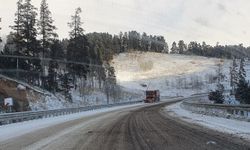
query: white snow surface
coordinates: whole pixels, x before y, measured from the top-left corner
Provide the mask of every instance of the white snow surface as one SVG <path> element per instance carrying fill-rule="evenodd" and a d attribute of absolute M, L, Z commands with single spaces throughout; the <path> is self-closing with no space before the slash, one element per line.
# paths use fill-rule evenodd
<path fill-rule="evenodd" d="M 1 126 L 0 127 L 0 141 L 4 141 L 9 139 L 23 135 L 37 130 L 55 125 L 65 122 L 78 119 L 84 117 L 90 116 L 98 114 L 103 114 L 101 113 L 109 112 L 126 108 L 136 107 L 137 106 L 142 106 L 146 104 L 140 103 L 139 104 L 135 104 L 131 105 L 120 106 L 109 108 L 98 109 L 98 110 L 87 111 L 79 113 L 62 116 L 54 117 L 50 118 L 46 118 L 37 120 L 34 120 L 23 122 L 12 124 Z"/>
<path fill-rule="evenodd" d="M 20 84 L 18 84 L 17 89 L 20 90 L 26 90 L 26 87 Z"/>
<path fill-rule="evenodd" d="M 223 72 L 228 75 L 230 60 L 225 60 L 221 61 L 221 59 L 193 56 L 178 55 L 157 53 L 149 52 L 134 52 L 132 53 L 123 53 L 118 55 L 114 57 L 113 63 L 112 63 L 115 69 L 118 84 L 131 91 L 141 91 L 159 89 L 162 96 L 189 96 L 196 93 L 206 93 L 210 91 L 215 89 L 216 81 L 211 81 L 216 75 L 216 71 L 220 62 L 223 66 Z M 194 88 L 193 85 L 197 83 L 198 86 Z M 228 84 L 226 84 L 225 90 L 228 88 Z"/>
<path fill-rule="evenodd" d="M 191 74 L 195 72 L 199 72 L 202 71 L 208 67 L 216 65 L 216 59 L 218 62 L 218 59 L 204 58 L 206 57 L 191 56 L 173 55 L 158 53 L 148 52 L 144 53 L 138 52 L 134 52 L 132 53 L 123 53 L 115 57 L 113 61 L 115 65 L 116 75 L 120 82 L 125 82 L 136 81 L 146 79 L 150 79 L 168 76 L 176 75 Z"/>
<path fill-rule="evenodd" d="M 240 105 L 240 102 L 237 100 L 236 99 L 234 95 L 227 94 L 223 94 L 225 95 L 225 100 L 224 104 L 235 105 Z"/>
<path fill-rule="evenodd" d="M 238 120 L 228 119 L 217 117 L 208 116 L 200 114 L 193 113 L 182 108 L 180 107 L 181 103 L 177 103 L 166 107 L 164 111 L 172 116 L 177 117 L 185 121 L 203 126 L 221 132 L 231 134 L 234 136 L 236 136 L 244 139 L 248 141 L 250 141 L 250 122 L 240 121 Z"/>

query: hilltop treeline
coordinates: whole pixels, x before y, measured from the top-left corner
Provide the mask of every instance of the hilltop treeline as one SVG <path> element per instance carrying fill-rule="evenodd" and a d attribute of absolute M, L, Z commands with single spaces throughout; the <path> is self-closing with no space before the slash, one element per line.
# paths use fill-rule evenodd
<path fill-rule="evenodd" d="M 216 46 L 212 46 L 207 44 L 204 42 L 203 41 L 201 45 L 200 43 L 194 41 L 187 44 L 182 40 L 181 39 L 178 43 L 174 42 L 173 43 L 171 49 L 171 53 L 181 54 L 190 55 L 195 55 L 208 57 L 225 58 L 231 59 L 234 58 L 249 58 L 250 56 L 250 47 L 245 48 L 242 44 L 238 45 L 225 45 L 225 46 L 217 44 Z"/>

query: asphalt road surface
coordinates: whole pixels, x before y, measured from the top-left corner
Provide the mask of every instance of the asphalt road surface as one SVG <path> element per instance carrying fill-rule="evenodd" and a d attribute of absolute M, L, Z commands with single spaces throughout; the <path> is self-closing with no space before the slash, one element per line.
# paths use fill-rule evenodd
<path fill-rule="evenodd" d="M 171 117 L 161 111 L 164 106 L 171 104 L 169 102 L 164 104 L 141 106 L 133 107 L 105 113 L 83 118 L 77 120 L 66 122 L 61 124 L 46 128 L 6 141 L 0 142 L 0 150 L 15 150 L 24 149 L 37 150 L 41 149 L 50 150 L 211 150 L 250 150 L 250 144 L 231 135 L 223 134 L 195 125 L 184 122 L 176 118 Z"/>

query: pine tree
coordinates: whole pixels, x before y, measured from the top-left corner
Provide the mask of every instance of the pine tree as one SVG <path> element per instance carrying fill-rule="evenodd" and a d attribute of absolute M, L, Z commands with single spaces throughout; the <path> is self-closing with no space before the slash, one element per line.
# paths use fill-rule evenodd
<path fill-rule="evenodd" d="M 51 46 L 51 53 L 50 58 L 52 59 L 49 63 L 48 75 L 47 80 L 46 88 L 50 91 L 55 93 L 58 89 L 58 80 L 57 82 L 58 76 L 58 69 L 59 65 L 57 61 L 53 60 L 56 59 L 62 59 L 64 57 L 62 45 L 60 44 L 59 40 L 54 40 L 53 44 Z"/>
<path fill-rule="evenodd" d="M 37 28 L 36 30 L 37 20 L 36 18 L 37 14 L 37 9 L 31 4 L 31 0 L 19 0 L 17 3 L 17 9 L 15 21 L 14 20 L 15 25 L 10 27 L 16 32 L 15 38 L 14 40 L 17 48 L 17 52 L 15 54 L 23 56 L 35 57 L 39 57 L 40 51 L 39 43 L 36 38 L 37 38 Z M 27 77 L 28 82 L 34 83 L 39 86 L 38 77 L 39 79 L 39 73 L 41 70 L 40 60 L 33 60 L 29 59 L 27 60 L 21 60 L 19 63 L 19 67 L 20 69 L 24 69 L 31 72 Z"/>
<path fill-rule="evenodd" d="M 246 76 L 245 65 L 245 61 L 243 57 L 240 61 L 239 72 L 239 80 L 245 80 Z"/>
<path fill-rule="evenodd" d="M 4 46 L 3 53 L 7 55 L 14 55 L 17 50 L 16 47 L 15 41 L 14 41 L 16 37 L 16 33 L 10 32 L 8 36 L 7 34 L 6 41 L 6 42 Z"/>
<path fill-rule="evenodd" d="M 61 81 L 62 79 L 61 88 L 62 88 L 61 91 L 62 91 L 65 98 L 65 100 L 70 101 L 68 102 L 72 102 L 72 96 L 70 92 L 71 90 L 71 86 L 72 88 L 71 83 L 71 78 L 70 80 L 69 75 L 68 73 L 64 73 L 62 76 Z"/>
<path fill-rule="evenodd" d="M 208 52 L 210 46 L 206 44 L 207 43 L 203 41 L 201 46 L 202 48 L 203 54 L 204 52 L 206 57 L 206 53 Z"/>
<path fill-rule="evenodd" d="M 233 62 L 231 67 L 230 68 L 230 84 L 232 88 L 232 94 L 235 94 L 235 90 L 237 87 L 237 86 L 239 79 L 239 75 L 237 69 L 238 71 L 238 66 L 236 60 L 237 59 L 233 59 Z"/>
<path fill-rule="evenodd" d="M 246 78 L 246 73 L 244 67 L 245 69 L 245 60 L 243 59 L 242 58 L 240 62 L 239 73 L 239 79 L 237 85 L 236 92 L 235 90 L 235 95 L 236 99 L 238 99 L 241 103 L 245 104 L 249 104 L 250 100 L 249 101 L 250 97 L 250 86 L 248 82 L 247 82 L 245 78 Z"/>
<path fill-rule="evenodd" d="M 40 19 L 38 23 L 38 27 L 39 33 L 42 37 L 42 39 L 41 40 L 43 57 L 47 56 L 45 55 L 49 56 L 49 50 L 50 46 L 55 38 L 59 36 L 54 32 L 56 29 L 56 28 L 53 24 L 54 20 L 52 19 L 50 10 L 49 9 L 48 4 L 46 0 L 42 0 L 40 10 Z"/>
<path fill-rule="evenodd" d="M 149 51 L 150 47 L 150 43 L 149 36 L 145 33 L 143 33 L 142 36 L 141 45 L 143 46 L 141 46 L 143 51 Z"/>
<path fill-rule="evenodd" d="M 21 17 L 22 13 L 21 15 L 23 8 L 23 0 L 18 0 L 17 5 L 17 12 L 15 14 L 15 19 L 14 21 L 15 25 L 13 26 L 9 26 L 15 31 L 13 41 L 15 44 L 17 51 L 13 52 L 17 54 L 21 53 L 22 49 L 21 51 L 22 45 L 22 39 L 23 41 L 21 34 L 21 30 L 22 28 L 21 23 L 22 15 Z"/>
<path fill-rule="evenodd" d="M 223 75 L 222 68 L 222 61 L 221 59 L 218 65 L 217 74 L 217 83 L 219 84 L 224 80 L 225 76 Z"/>
<path fill-rule="evenodd" d="M 24 2 L 21 0 L 19 0 L 17 4 L 18 5 L 18 9 L 16 14 L 15 25 L 11 27 L 12 29 L 16 31 L 16 38 L 15 40 L 17 44 L 16 44 L 18 48 L 17 48 L 22 55 L 29 56 L 38 56 L 39 51 L 37 50 L 38 43 L 36 39 L 37 35 L 36 24 L 37 24 L 36 15 L 37 17 L 36 8 L 31 4 L 31 0 L 25 0 Z"/>
<path fill-rule="evenodd" d="M 112 45 L 113 48 L 111 49 L 114 49 L 114 53 L 119 53 L 121 48 L 121 42 L 119 36 L 115 35 L 114 35 L 112 42 L 113 47 Z"/>
<path fill-rule="evenodd" d="M 50 50 L 50 46 L 55 38 L 57 37 L 57 34 L 53 31 L 57 28 L 53 25 L 53 20 L 51 17 L 51 13 L 49 9 L 48 4 L 46 0 L 42 0 L 40 8 L 40 19 L 38 22 L 38 26 L 39 34 L 40 34 L 42 38 L 41 40 L 42 54 L 42 58 L 43 58 L 41 63 L 42 65 L 42 76 L 44 80 L 45 76 L 45 63 L 43 59 L 46 57 L 47 57 L 51 54 L 49 54 Z M 49 68 L 51 69 L 52 65 L 52 62 L 50 62 L 50 64 Z M 49 74 L 52 71 L 52 70 L 49 70 Z M 43 80 L 43 85 L 46 84 L 44 82 Z"/>
<path fill-rule="evenodd" d="M 150 43 L 150 51 L 155 52 L 157 51 L 157 45 L 156 36 L 154 36 L 150 35 L 149 37 Z"/>
<path fill-rule="evenodd" d="M 122 52 L 127 52 L 128 50 L 128 35 L 126 31 L 123 35 L 122 40 Z"/>
<path fill-rule="evenodd" d="M 178 54 L 178 48 L 176 42 L 173 42 L 171 50 L 171 54 Z"/>
<path fill-rule="evenodd" d="M 209 100 L 213 101 L 218 104 L 223 104 L 224 100 L 224 96 L 222 92 L 218 90 L 214 90 L 216 91 L 211 91 L 209 94 L 208 99 L 209 97 Z"/>
<path fill-rule="evenodd" d="M 245 104 L 249 104 L 249 101 L 248 103 L 250 96 L 250 92 L 249 94 L 250 90 L 249 92 L 250 87 L 248 83 L 244 80 L 239 80 L 238 87 L 236 89 L 235 94 L 235 98 L 241 102 L 239 103 Z"/>
<path fill-rule="evenodd" d="M 166 47 L 167 49 L 166 45 L 167 45 L 165 40 L 163 36 L 157 36 L 156 39 L 157 47 L 156 52 L 164 53 L 168 53 L 168 49 L 167 51 Z"/>
<path fill-rule="evenodd" d="M 179 54 L 182 54 L 186 51 L 187 47 L 183 40 L 180 40 L 178 43 Z"/>
<path fill-rule="evenodd" d="M 22 18 L 23 10 L 23 0 L 18 0 L 17 5 L 17 12 L 15 14 L 15 18 L 14 23 L 15 25 L 9 27 L 13 30 L 14 30 L 14 32 L 12 35 L 12 31 L 8 37 L 11 37 L 13 35 L 13 43 L 9 44 L 11 43 L 7 41 L 7 42 L 4 49 L 5 53 L 5 54 L 16 55 L 24 55 L 23 48 L 23 41 L 24 39 L 21 33 L 22 28 L 21 21 L 23 21 L 23 16 Z M 19 60 L 19 68 L 22 69 L 29 69 L 29 65 L 23 60 Z M 14 47 L 16 48 L 10 47 L 12 48 L 8 47 L 12 45 L 16 46 Z M 17 78 L 19 78 L 19 74 L 17 70 Z M 9 52 L 9 53 L 7 52 L 8 50 Z"/>
<path fill-rule="evenodd" d="M 214 101 L 214 102 L 219 104 L 223 104 L 225 99 L 223 94 L 224 92 L 224 85 L 221 83 L 222 81 L 223 76 L 222 71 L 222 67 L 221 63 L 219 63 L 217 73 L 217 89 L 214 91 L 212 91 L 210 92 L 208 98 L 209 96 L 209 100 Z"/>
<path fill-rule="evenodd" d="M 6 38 L 6 42 L 5 44 L 2 52 L 0 52 L 0 55 L 13 55 L 16 50 L 16 46 L 14 42 L 15 34 L 12 32 L 10 32 L 9 36 L 8 34 Z M 3 69 L 16 69 L 16 59 L 14 59 L 6 57 L 2 57 L 1 59 L 0 57 L 0 68 Z"/>
<path fill-rule="evenodd" d="M 121 31 L 119 34 L 120 48 L 118 53 L 120 53 L 124 52 L 123 43 L 124 43 L 123 40 L 123 33 Z"/>
<path fill-rule="evenodd" d="M 93 70 L 96 72 L 94 73 L 96 76 L 98 81 L 99 89 L 102 89 L 103 87 L 103 82 L 104 82 L 106 77 L 105 70 L 104 66 L 103 65 L 104 62 L 108 61 L 109 58 L 105 56 L 107 55 L 105 53 L 106 49 L 111 49 L 109 48 L 104 47 L 110 44 L 105 44 L 109 42 L 107 42 L 103 41 L 107 38 L 104 38 L 106 34 L 107 33 L 90 33 L 86 35 L 90 44 L 90 58 L 92 59 L 91 63 L 100 66 L 98 67 L 91 67 L 89 68 L 93 68 L 89 70 Z M 120 35 L 119 40 L 122 39 L 122 35 Z M 106 36 L 109 37 L 108 40 L 110 37 L 110 36 Z M 121 42 L 120 44 L 122 44 Z M 93 74 L 92 72 L 91 74 Z"/>
<path fill-rule="evenodd" d="M 67 48 L 67 60 L 69 61 L 73 61 L 76 63 L 72 63 L 68 65 L 69 68 L 72 73 L 79 76 L 83 76 L 85 79 L 88 71 L 90 61 L 89 44 L 87 40 L 86 36 L 80 36 L 82 37 L 78 37 L 75 39 L 70 39 L 69 44 Z M 84 63 L 83 65 L 81 64 L 76 64 L 79 63 Z"/>
<path fill-rule="evenodd" d="M 193 41 L 189 43 L 188 46 L 188 52 L 186 52 L 194 55 L 203 56 L 202 46 L 200 45 L 201 44 L 194 41 Z"/>
<path fill-rule="evenodd" d="M 128 49 L 131 50 L 139 50 L 141 46 L 141 38 L 140 33 L 139 33 L 136 31 L 130 31 L 128 34 Z"/>
<path fill-rule="evenodd" d="M 67 47 L 67 60 L 70 61 L 74 61 L 78 63 L 84 63 L 84 65 L 74 63 L 68 64 L 68 68 L 71 73 L 74 74 L 73 82 L 75 82 L 75 75 L 76 75 L 80 77 L 84 77 L 86 80 L 89 67 L 90 59 L 90 45 L 87 38 L 84 34 L 84 29 L 83 31 L 82 24 L 80 15 L 81 11 L 81 8 L 77 8 L 74 15 L 71 18 L 71 22 L 69 23 L 68 24 L 71 29 L 70 34 L 71 39 L 70 37 L 69 43 Z"/>
<path fill-rule="evenodd" d="M 48 76 L 45 84 L 47 86 L 45 86 L 48 91 L 55 93 L 58 88 L 57 75 L 57 73 L 58 63 L 52 60 L 52 61 L 49 62 Z"/>
<path fill-rule="evenodd" d="M 22 19 L 20 20 L 21 26 L 21 32 L 20 30 L 23 40 L 23 44 L 25 47 L 25 54 L 29 56 L 36 57 L 38 56 L 39 52 L 37 48 L 38 48 L 37 46 L 38 42 L 36 38 L 37 36 L 37 28 L 36 30 L 37 20 L 36 18 L 37 14 L 37 9 L 31 4 L 31 0 L 25 0 L 22 6 L 23 6 L 21 12 L 21 17 Z"/>
<path fill-rule="evenodd" d="M 115 100 L 116 89 L 115 91 L 116 85 L 116 80 L 115 71 L 114 67 L 111 67 L 108 63 L 106 67 L 105 66 L 106 70 L 106 77 L 104 85 L 105 91 L 107 98 L 107 104 L 111 103 L 110 102 L 110 99 L 112 96 Z"/>
<path fill-rule="evenodd" d="M 70 31 L 70 35 L 71 39 L 74 39 L 80 36 L 83 36 L 84 34 L 84 29 L 82 27 L 83 22 L 81 21 L 81 17 L 80 15 L 82 11 L 80 7 L 78 8 L 77 8 L 74 15 L 72 16 L 71 17 L 71 21 L 72 22 L 68 23 L 69 27 L 73 30 Z"/>

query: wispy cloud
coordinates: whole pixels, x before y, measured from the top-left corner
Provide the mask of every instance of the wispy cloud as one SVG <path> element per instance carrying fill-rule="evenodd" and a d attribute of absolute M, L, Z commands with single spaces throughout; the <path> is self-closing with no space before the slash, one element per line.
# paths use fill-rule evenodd
<path fill-rule="evenodd" d="M 202 26 L 209 27 L 210 25 L 208 21 L 209 20 L 207 20 L 203 18 L 200 17 L 193 20 L 198 24 Z"/>

